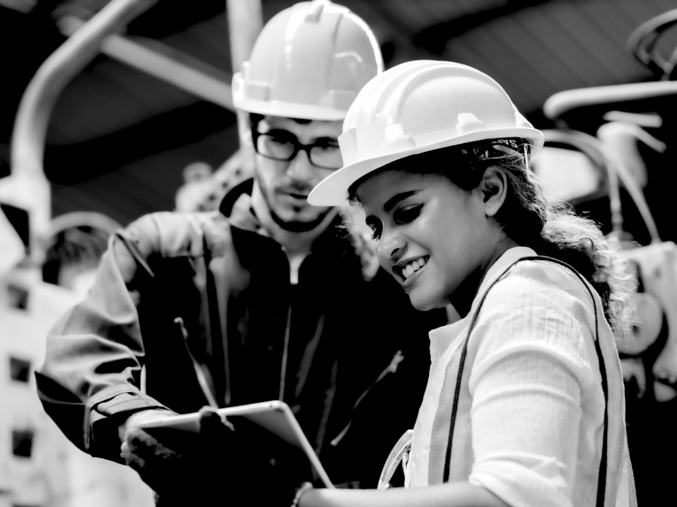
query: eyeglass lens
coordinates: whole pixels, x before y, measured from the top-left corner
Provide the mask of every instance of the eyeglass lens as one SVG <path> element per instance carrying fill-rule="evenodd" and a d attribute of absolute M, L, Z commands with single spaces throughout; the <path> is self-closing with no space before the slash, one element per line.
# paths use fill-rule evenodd
<path fill-rule="evenodd" d="M 287 161 L 292 159 L 297 148 L 296 147 L 302 148 L 302 145 L 296 143 L 291 140 L 265 134 L 259 134 L 256 143 L 256 148 L 258 153 L 266 157 L 282 161 Z M 322 168 L 337 169 L 342 166 L 342 159 L 339 147 L 334 145 L 323 143 L 317 143 L 312 145 L 306 150 L 312 164 Z"/>

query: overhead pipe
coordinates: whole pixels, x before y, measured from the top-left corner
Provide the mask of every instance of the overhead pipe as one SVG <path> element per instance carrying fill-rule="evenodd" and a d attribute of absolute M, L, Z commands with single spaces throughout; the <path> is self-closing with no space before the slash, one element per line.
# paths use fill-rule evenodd
<path fill-rule="evenodd" d="M 44 256 L 44 247 L 39 240 L 48 233 L 51 214 L 51 202 L 50 187 L 44 173 L 44 154 L 46 135 L 50 117 L 58 97 L 67 84 L 98 54 L 102 42 L 106 37 L 123 29 L 127 24 L 154 5 L 159 0 L 113 0 L 96 14 L 44 61 L 28 85 L 20 101 L 12 135 L 10 159 L 11 175 L 0 182 L 0 199 L 28 210 L 29 214 L 31 256 L 36 265 L 42 263 Z"/>
<path fill-rule="evenodd" d="M 545 101 L 543 108 L 544 116 L 556 122 L 562 123 L 562 115 L 573 109 L 604 104 L 619 108 L 618 103 L 649 98 L 673 95 L 677 92 L 677 81 L 662 81 L 658 82 L 635 83 L 616 85 L 611 85 L 561 91 L 554 94 Z"/>

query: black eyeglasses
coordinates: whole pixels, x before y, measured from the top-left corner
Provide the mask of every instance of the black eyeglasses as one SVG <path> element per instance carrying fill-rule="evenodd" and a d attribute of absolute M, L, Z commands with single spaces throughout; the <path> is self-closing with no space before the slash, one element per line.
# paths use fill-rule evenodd
<path fill-rule="evenodd" d="M 330 139 L 320 140 L 308 145 L 301 144 L 295 136 L 282 131 L 273 131 L 269 133 L 261 133 L 252 129 L 252 136 L 254 147 L 257 153 L 267 158 L 280 161 L 292 161 L 301 150 L 305 151 L 311 164 L 320 168 L 335 170 L 341 168 L 343 164 L 339 147 L 336 141 Z"/>

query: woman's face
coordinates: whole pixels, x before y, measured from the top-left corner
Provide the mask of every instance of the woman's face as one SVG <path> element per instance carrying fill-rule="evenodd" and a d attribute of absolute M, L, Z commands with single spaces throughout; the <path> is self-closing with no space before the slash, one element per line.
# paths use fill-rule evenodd
<path fill-rule="evenodd" d="M 444 306 L 451 303 L 457 306 L 459 297 L 472 299 L 477 286 L 472 282 L 468 288 L 466 280 L 480 280 L 491 258 L 498 230 L 494 221 L 487 218 L 485 200 L 481 191 L 464 191 L 442 176 L 430 174 L 422 175 L 387 169 L 367 179 L 357 187 L 357 197 L 365 209 L 366 221 L 378 243 L 379 263 L 403 286 L 415 308 L 423 311 Z"/>

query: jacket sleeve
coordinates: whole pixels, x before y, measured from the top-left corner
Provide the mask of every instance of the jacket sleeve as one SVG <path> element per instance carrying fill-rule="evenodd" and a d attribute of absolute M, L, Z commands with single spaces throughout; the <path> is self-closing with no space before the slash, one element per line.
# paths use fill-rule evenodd
<path fill-rule="evenodd" d="M 139 297 L 139 284 L 143 278 L 154 276 L 146 261 L 150 255 L 159 249 L 159 237 L 153 218 L 149 214 L 112 236 L 108 248 L 101 261 L 96 279 L 86 298 L 63 316 L 51 330 L 47 338 L 46 354 L 43 366 L 36 376 L 39 397 L 47 413 L 76 446 L 94 456 L 120 461 L 118 427 L 133 413 L 148 409 L 167 409 L 162 404 L 142 393 L 140 384 L 144 353 L 144 345 L 140 330 L 137 308 Z"/>

